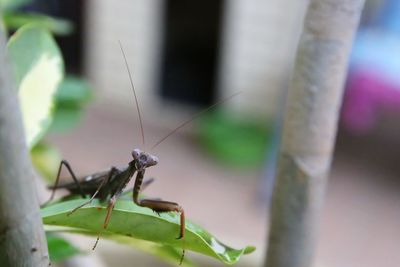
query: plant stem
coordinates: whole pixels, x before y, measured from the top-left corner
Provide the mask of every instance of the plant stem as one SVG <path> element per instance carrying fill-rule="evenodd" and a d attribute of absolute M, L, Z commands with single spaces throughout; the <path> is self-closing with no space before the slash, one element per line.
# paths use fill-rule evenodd
<path fill-rule="evenodd" d="M 299 43 L 293 76 L 289 88 L 286 112 L 284 121 L 282 142 L 278 165 L 277 178 L 273 196 L 268 250 L 265 266 L 272 267 L 312 267 L 320 210 L 323 202 L 325 187 L 330 168 L 337 129 L 337 124 L 343 92 L 343 88 L 349 54 L 354 34 L 357 28 L 363 5 L 365 0 L 311 0 L 304 21 L 304 27 Z"/>
<path fill-rule="evenodd" d="M 12 77 L 6 57 L 6 38 L 3 29 L 0 29 L 0 266 L 49 266 L 49 260 L 48 251 L 41 218 L 39 211 L 39 205 L 36 192 L 34 185 L 35 174 L 31 164 L 25 139 L 21 115 L 17 98 L 17 91 L 14 86 Z"/>

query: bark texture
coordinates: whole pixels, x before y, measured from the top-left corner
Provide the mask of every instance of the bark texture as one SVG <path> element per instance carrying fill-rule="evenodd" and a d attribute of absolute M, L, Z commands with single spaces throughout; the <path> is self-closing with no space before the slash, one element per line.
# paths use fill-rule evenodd
<path fill-rule="evenodd" d="M 293 75 L 289 89 L 283 129 L 283 136 L 278 165 L 277 178 L 272 201 L 270 233 L 265 266 L 272 267 L 308 267 L 313 266 L 313 258 L 318 228 L 319 214 L 323 201 L 326 182 L 330 168 L 343 92 L 343 88 L 349 54 L 354 34 L 357 28 L 363 5 L 365 0 L 311 0 L 304 21 L 304 28 L 299 43 Z"/>
<path fill-rule="evenodd" d="M 34 181 L 35 175 L 31 164 L 25 139 L 21 115 L 11 73 L 9 69 L 6 57 L 6 42 L 4 30 L 0 28 L 0 265 L 16 267 L 23 266 L 48 266 L 49 262 L 48 251 L 41 218 L 39 211 L 39 205 L 34 185 Z"/>

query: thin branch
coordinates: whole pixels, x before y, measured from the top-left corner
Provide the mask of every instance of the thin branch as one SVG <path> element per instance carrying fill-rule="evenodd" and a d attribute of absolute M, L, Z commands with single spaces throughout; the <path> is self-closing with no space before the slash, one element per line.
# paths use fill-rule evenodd
<path fill-rule="evenodd" d="M 311 0 L 308 9 L 304 22 L 304 27 L 299 44 L 293 77 L 289 89 L 281 149 L 278 164 L 277 178 L 272 203 L 270 234 L 266 261 L 265 266 L 272 267 L 312 267 L 320 210 L 324 197 L 325 187 L 330 168 L 337 128 L 337 124 L 343 91 L 343 87 L 348 61 L 348 57 L 354 34 L 357 28 L 364 0 Z"/>

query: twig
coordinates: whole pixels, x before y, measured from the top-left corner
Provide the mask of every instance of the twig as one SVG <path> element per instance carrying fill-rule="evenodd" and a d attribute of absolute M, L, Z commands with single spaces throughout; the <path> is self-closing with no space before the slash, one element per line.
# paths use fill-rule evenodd
<path fill-rule="evenodd" d="M 324 196 L 325 187 L 330 168 L 337 128 L 337 124 L 343 91 L 343 87 L 348 61 L 348 57 L 354 34 L 357 28 L 364 0 L 311 0 L 304 21 L 304 27 L 298 48 L 293 77 L 289 89 L 281 149 L 278 164 L 277 178 L 273 196 L 269 242 L 265 266 L 272 267 L 311 267 L 312 263 L 318 226 L 318 219 Z"/>

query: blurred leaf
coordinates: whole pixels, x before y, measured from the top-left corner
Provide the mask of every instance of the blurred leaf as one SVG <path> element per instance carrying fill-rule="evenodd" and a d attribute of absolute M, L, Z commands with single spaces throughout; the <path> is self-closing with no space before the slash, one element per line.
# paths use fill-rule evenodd
<path fill-rule="evenodd" d="M 43 136 L 50 125 L 52 117 L 52 111 L 54 103 L 54 95 L 63 76 L 63 62 L 60 51 L 53 38 L 49 32 L 33 25 L 28 25 L 19 29 L 10 39 L 8 43 L 8 48 L 13 70 L 19 90 L 19 97 L 23 118 L 28 146 L 33 147 Z"/>
<path fill-rule="evenodd" d="M 83 112 L 82 111 L 83 106 L 91 99 L 92 95 L 89 86 L 83 79 L 72 76 L 67 76 L 60 85 L 58 90 L 56 94 L 56 107 L 52 124 L 50 130 L 54 132 L 63 132 L 76 126 L 79 122 L 81 118 Z"/>
<path fill-rule="evenodd" d="M 53 132 L 64 132 L 69 129 L 74 128 L 79 122 L 82 116 L 82 112 L 80 109 L 76 108 L 57 108 L 55 112 L 54 111 L 53 121 L 50 127 L 50 131 Z"/>
<path fill-rule="evenodd" d="M 32 0 L 0 0 L 0 7 L 3 11 L 6 10 L 11 10 L 16 9 L 24 5 L 28 4 L 32 2 Z"/>
<path fill-rule="evenodd" d="M 235 167 L 251 167 L 263 164 L 265 159 L 266 151 L 270 142 L 270 133 L 266 126 L 267 122 L 248 117 L 246 119 L 234 117 L 231 113 L 225 113 L 226 112 L 211 112 L 202 117 L 199 121 L 199 129 L 200 141 L 208 151 L 216 158 Z"/>
<path fill-rule="evenodd" d="M 77 248 L 61 237 L 53 233 L 46 232 L 46 236 L 48 245 L 49 253 L 51 262 L 56 262 L 64 260 L 75 255 L 80 254 L 80 252 Z"/>
<path fill-rule="evenodd" d="M 121 244 L 127 245 L 131 247 L 159 258 L 175 267 L 180 260 L 182 255 L 182 250 L 183 249 L 148 241 L 125 236 L 113 234 L 106 233 L 102 233 L 101 238 L 112 240 Z M 77 234 L 90 236 L 97 237 L 97 234 L 93 233 L 93 232 L 80 229 L 64 227 L 52 226 L 45 226 L 46 232 L 61 232 L 71 234 Z M 183 261 L 181 266 L 186 267 L 192 267 L 196 265 L 186 256 Z"/>
<path fill-rule="evenodd" d="M 243 249 L 236 250 L 223 244 L 205 230 L 187 220 L 185 237 L 182 241 L 176 239 L 179 234 L 179 215 L 172 213 L 163 213 L 159 216 L 147 208 L 140 207 L 136 205 L 131 201 L 119 200 L 116 204 L 115 208 L 112 214 L 111 220 L 106 231 L 104 231 L 104 235 L 114 235 L 137 238 L 154 242 L 164 245 L 180 248 L 184 245 L 185 249 L 195 251 L 218 259 L 227 264 L 232 264 L 238 261 L 243 254 L 247 254 L 252 252 L 256 249 L 250 246 Z M 85 199 L 76 199 L 52 204 L 46 207 L 41 210 L 43 220 L 45 224 L 72 227 L 86 230 L 93 234 L 97 234 L 102 228 L 106 211 L 106 207 L 97 200 L 90 204 L 78 210 L 70 216 L 66 216 L 68 212 L 86 201 Z"/>
<path fill-rule="evenodd" d="M 56 148 L 48 144 L 43 143 L 39 143 L 31 149 L 31 156 L 32 162 L 34 166 L 43 177 L 49 182 L 51 182 L 55 180 L 58 169 L 61 159 L 60 154 Z"/>
<path fill-rule="evenodd" d="M 0 17 L 0 30 L 3 32 L 7 32 L 7 29 L 5 25 L 2 17 Z"/>
<path fill-rule="evenodd" d="M 48 16 L 40 14 L 33 13 L 11 12 L 7 12 L 3 15 L 4 23 L 8 29 L 15 30 L 27 24 L 32 24 L 50 31 L 55 34 L 60 35 L 67 35 L 72 33 L 74 29 L 73 24 L 67 20 L 59 18 L 55 18 Z"/>
<path fill-rule="evenodd" d="M 138 239 L 120 235 L 111 234 L 104 236 L 109 239 L 113 240 L 119 243 L 125 244 L 142 251 L 153 255 L 172 265 L 176 265 L 181 260 L 182 254 L 182 249 L 166 245 L 148 241 Z M 191 260 L 186 256 L 183 261 L 181 266 L 188 267 L 195 266 Z"/>
<path fill-rule="evenodd" d="M 73 106 L 80 105 L 89 101 L 92 95 L 89 86 L 86 81 L 80 78 L 73 76 L 67 76 L 60 85 L 58 90 L 56 94 L 56 100 L 58 104 L 67 105 L 71 105 Z"/>

